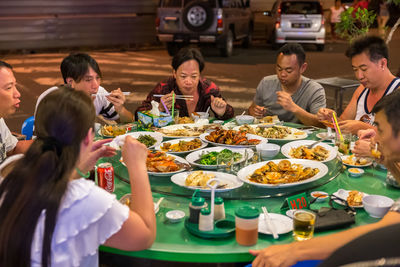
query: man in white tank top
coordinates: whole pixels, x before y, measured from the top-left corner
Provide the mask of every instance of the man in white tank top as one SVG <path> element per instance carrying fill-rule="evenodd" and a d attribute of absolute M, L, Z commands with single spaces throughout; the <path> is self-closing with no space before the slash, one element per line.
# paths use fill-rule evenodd
<path fill-rule="evenodd" d="M 375 105 L 382 97 L 391 93 L 395 90 L 400 87 L 400 79 L 394 76 L 388 68 L 388 48 L 385 43 L 381 38 L 374 36 L 367 36 L 356 40 L 351 45 L 346 52 L 346 56 L 350 58 L 354 74 L 361 84 L 354 93 L 348 105 L 344 111 L 340 116 L 339 126 L 343 132 L 350 132 L 355 135 L 360 130 L 373 128 L 374 116 L 372 110 Z M 317 115 L 320 121 L 326 120 L 331 121 L 333 110 L 325 108 L 321 108 Z"/>

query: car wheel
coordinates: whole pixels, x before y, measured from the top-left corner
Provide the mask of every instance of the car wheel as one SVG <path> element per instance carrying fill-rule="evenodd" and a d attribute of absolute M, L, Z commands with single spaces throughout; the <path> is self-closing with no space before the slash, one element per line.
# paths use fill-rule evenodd
<path fill-rule="evenodd" d="M 253 31 L 250 27 L 248 35 L 243 39 L 242 46 L 244 48 L 249 48 L 251 46 L 252 42 L 253 35 Z"/>
<path fill-rule="evenodd" d="M 225 38 L 224 43 L 222 47 L 221 49 L 220 47 L 220 52 L 221 56 L 228 57 L 232 55 L 233 49 L 233 34 L 231 30 L 229 30 Z"/>
<path fill-rule="evenodd" d="M 169 55 L 172 56 L 173 56 L 180 50 L 181 46 L 181 45 L 176 43 L 170 42 L 169 42 L 165 45 L 167 45 L 167 50 Z"/>
<path fill-rule="evenodd" d="M 315 45 L 317 46 L 317 51 L 323 51 L 324 49 L 324 44 L 319 44 Z"/>
<path fill-rule="evenodd" d="M 190 30 L 198 32 L 205 30 L 209 28 L 213 20 L 213 14 L 212 9 L 207 3 L 200 1 L 193 1 L 187 5 L 184 9 L 183 14 L 183 21 L 186 27 Z"/>

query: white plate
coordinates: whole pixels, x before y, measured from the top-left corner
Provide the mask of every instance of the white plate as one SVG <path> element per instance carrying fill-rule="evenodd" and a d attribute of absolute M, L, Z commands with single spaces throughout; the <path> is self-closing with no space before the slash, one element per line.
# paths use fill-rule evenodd
<path fill-rule="evenodd" d="M 365 159 L 367 160 L 367 163 L 363 165 L 358 165 L 348 164 L 343 161 L 344 160 L 345 160 L 351 156 L 349 155 L 344 155 L 342 156 L 341 156 L 343 164 L 350 167 L 360 168 L 361 167 L 366 167 L 372 165 L 373 161 L 369 159 Z"/>
<path fill-rule="evenodd" d="M 270 188 L 274 188 L 291 187 L 308 183 L 315 181 L 325 176 L 328 172 L 328 167 L 324 164 L 320 162 L 316 161 L 307 160 L 299 159 L 289 159 L 290 163 L 300 164 L 305 167 L 318 168 L 319 172 L 315 175 L 305 180 L 302 180 L 298 182 L 282 184 L 264 184 L 253 182 L 249 180 L 249 176 L 253 174 L 256 169 L 260 168 L 265 165 L 268 161 L 261 162 L 254 164 L 248 166 L 240 170 L 237 175 L 239 179 L 249 184 L 259 187 Z M 270 160 L 277 164 L 283 159 Z"/>
<path fill-rule="evenodd" d="M 156 143 L 148 148 L 152 148 L 156 146 L 160 145 L 163 140 L 163 135 L 157 132 L 140 131 L 138 132 L 133 132 L 118 136 L 114 138 L 112 142 L 109 143 L 110 146 L 113 147 L 118 150 L 119 149 L 123 146 L 125 138 L 128 135 L 136 139 L 140 137 L 142 135 L 149 135 L 155 139 L 156 141 Z"/>
<path fill-rule="evenodd" d="M 185 168 L 182 168 L 174 172 L 152 172 L 148 171 L 146 172 L 150 175 L 157 176 L 168 176 L 181 172 L 185 171 Z M 188 163 L 185 159 L 178 156 L 167 153 L 165 154 L 171 156 L 175 158 L 175 161 L 185 164 L 186 164 L 189 166 L 190 166 L 189 161 Z M 121 156 L 120 162 L 125 166 L 126 166 Z"/>
<path fill-rule="evenodd" d="M 296 148 L 302 145 L 303 145 L 307 146 L 317 141 L 311 140 L 298 140 L 300 141 L 296 141 L 290 142 L 286 144 L 281 147 L 281 153 L 288 158 L 294 158 L 288 154 L 290 153 L 290 152 L 292 148 Z M 320 162 L 327 162 L 332 160 L 336 158 L 337 152 L 336 148 L 327 144 L 321 142 L 315 146 L 321 146 L 329 151 L 329 154 L 327 159 Z"/>
<path fill-rule="evenodd" d="M 192 165 L 199 167 L 203 169 L 216 169 L 220 166 L 216 165 L 206 165 L 200 164 L 196 162 L 200 157 L 202 153 L 206 154 L 214 151 L 219 152 L 223 150 L 224 149 L 228 149 L 234 152 L 237 152 L 242 154 L 242 158 L 238 161 L 234 163 L 239 163 L 244 161 L 245 159 L 245 153 L 246 149 L 244 148 L 229 148 L 218 146 L 220 147 L 211 147 L 196 151 L 191 153 L 186 156 L 186 160 Z M 247 149 L 249 159 L 250 158 L 252 157 L 254 153 L 251 149 Z"/>
<path fill-rule="evenodd" d="M 269 213 L 269 218 L 270 216 L 271 221 L 274 225 L 277 232 L 277 234 L 284 234 L 289 232 L 293 230 L 293 223 L 292 219 L 287 216 L 281 214 L 273 213 Z M 259 216 L 259 222 L 258 231 L 259 233 L 268 234 L 272 235 L 272 231 L 269 229 L 265 220 L 265 216 L 262 212 Z"/>
<path fill-rule="evenodd" d="M 327 135 L 327 132 L 321 132 L 317 134 L 316 133 L 316 137 L 320 139 L 324 139 Z M 331 135 L 331 137 L 325 140 L 332 140 L 334 139 L 334 135 Z"/>
<path fill-rule="evenodd" d="M 340 189 L 334 193 L 332 194 L 344 200 L 347 200 L 348 195 L 351 190 Z M 342 201 L 335 199 L 334 200 L 337 204 L 344 205 Z M 356 206 L 352 206 L 350 207 L 358 208 L 362 208 L 363 206 L 363 204 Z M 363 197 L 367 196 L 368 194 L 358 191 L 361 193 L 363 193 Z"/>
<path fill-rule="evenodd" d="M 270 139 L 279 141 L 290 140 L 296 140 L 303 139 L 307 138 L 308 134 L 305 131 L 299 130 L 295 128 L 283 126 L 276 126 L 279 127 L 284 127 L 289 129 L 292 133 L 287 135 L 285 138 L 267 138 Z M 254 129 L 260 126 L 260 125 L 266 127 L 266 128 L 274 126 L 275 125 L 265 124 L 255 124 L 251 125 L 247 125 L 250 127 L 254 128 Z M 233 130 L 239 130 L 241 126 L 236 126 L 238 127 L 234 127 Z M 303 133 L 297 135 L 294 133 Z"/>
<path fill-rule="evenodd" d="M 232 190 L 241 187 L 244 183 L 238 179 L 235 175 L 219 172 L 207 171 L 203 171 L 203 173 L 210 173 L 214 174 L 216 179 L 220 180 L 220 185 L 223 184 L 227 184 L 227 186 L 223 188 L 218 188 L 214 190 L 217 192 L 224 192 Z M 207 187 L 207 188 L 196 187 L 186 186 L 185 183 L 187 176 L 193 172 L 183 172 L 174 175 L 171 177 L 171 181 L 177 185 L 183 187 L 193 190 L 199 189 L 199 191 L 204 192 L 211 192 L 211 189 Z"/>
<path fill-rule="evenodd" d="M 120 203 L 125 205 L 125 201 L 126 199 L 131 197 L 131 194 L 126 194 L 122 196 L 119 200 Z M 156 206 L 156 203 L 152 203 L 154 204 L 154 210 L 155 208 L 154 212 L 157 213 L 159 210 L 159 206 Z"/>
<path fill-rule="evenodd" d="M 102 134 L 102 133 L 101 129 L 105 126 L 101 126 L 98 130 L 97 132 L 99 136 L 106 138 L 115 138 L 115 136 L 111 135 L 106 135 Z M 127 131 L 126 129 L 125 133 Z M 120 134 L 119 136 L 121 136 Z"/>
<path fill-rule="evenodd" d="M 161 148 L 161 146 L 165 143 L 176 144 L 180 142 L 181 141 L 187 141 L 185 142 L 191 141 L 197 137 L 193 137 L 195 138 L 187 138 L 175 139 L 163 142 L 155 147 L 156 150 L 163 151 Z M 165 151 L 166 152 L 171 154 L 180 155 L 195 151 L 205 148 L 208 144 L 200 139 L 198 138 L 201 142 L 201 146 L 200 147 L 193 150 L 178 152 L 169 151 Z"/>
<path fill-rule="evenodd" d="M 202 125 L 204 124 L 198 124 L 192 123 L 190 124 L 178 124 L 166 126 L 161 128 L 162 130 L 166 130 L 175 131 L 175 130 L 191 128 L 191 129 L 200 128 L 202 129 Z M 199 133 L 198 135 L 180 136 L 173 136 L 165 134 L 161 132 L 158 133 L 162 134 L 164 137 L 171 138 L 184 138 L 193 137 L 197 137 L 201 134 Z"/>
<path fill-rule="evenodd" d="M 205 133 L 200 135 L 200 139 L 215 146 L 220 146 L 234 148 L 241 148 L 254 147 L 257 145 L 230 145 L 217 143 L 209 141 L 205 137 L 209 135 L 209 133 Z M 246 137 L 249 139 L 256 139 L 261 141 L 259 144 L 268 142 L 268 139 L 257 135 L 250 134 L 246 134 Z"/>

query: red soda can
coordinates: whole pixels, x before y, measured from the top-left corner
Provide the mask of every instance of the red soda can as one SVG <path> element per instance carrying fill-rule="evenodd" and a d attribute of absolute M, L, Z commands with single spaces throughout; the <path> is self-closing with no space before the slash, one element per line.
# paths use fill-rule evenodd
<path fill-rule="evenodd" d="M 99 164 L 97 168 L 98 186 L 99 186 L 109 192 L 112 193 L 114 192 L 114 170 L 112 164 L 107 162 L 108 163 L 103 163 Z"/>

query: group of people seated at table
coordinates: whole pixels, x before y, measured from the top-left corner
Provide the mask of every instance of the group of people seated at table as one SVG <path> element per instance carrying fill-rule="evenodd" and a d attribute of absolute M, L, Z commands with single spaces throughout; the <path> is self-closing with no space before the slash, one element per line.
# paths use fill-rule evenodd
<path fill-rule="evenodd" d="M 93 126 L 97 115 L 102 115 L 105 119 L 129 122 L 134 120 L 134 115 L 125 108 L 125 96 L 119 88 L 108 93 L 100 84 L 102 74 L 96 61 L 85 53 L 67 55 L 61 63 L 61 71 L 65 85 L 49 88 L 38 99 L 35 112 L 35 140 L 18 141 L 12 136 L 3 119 L 14 113 L 19 106 L 20 98 L 12 68 L 9 64 L 0 60 L 0 164 L 0 266 L 98 266 L 98 246 L 102 244 L 125 250 L 141 250 L 150 247 L 156 237 L 156 224 L 151 191 L 146 166 L 147 147 L 128 136 L 122 148 L 122 155 L 127 166 L 130 179 L 132 194 L 129 208 L 119 203 L 114 196 L 95 186 L 93 182 L 86 179 L 99 158 L 112 156 L 116 153 L 114 149 L 103 145 L 111 140 L 94 141 Z M 361 83 L 339 120 L 339 126 L 345 131 L 360 135 L 361 142 L 355 146 L 360 151 L 369 151 L 372 144 L 378 143 L 383 156 L 381 160 L 400 182 L 400 139 L 400 90 L 400 79 L 395 77 L 388 68 L 388 49 L 383 40 L 377 37 L 369 36 L 353 41 L 346 54 L 349 58 L 356 77 Z M 321 121 L 330 120 L 334 111 L 326 108 L 325 90 L 321 85 L 303 75 L 307 68 L 305 52 L 299 44 L 287 44 L 278 51 L 276 61 L 276 75 L 265 76 L 258 86 L 248 113 L 257 117 L 276 115 L 283 121 L 302 123 L 306 125 L 323 126 Z M 161 112 L 172 108 L 173 94 L 193 96 L 191 100 L 178 99 L 174 103 L 181 117 L 210 109 L 218 119 L 225 120 L 234 117 L 234 109 L 222 96 L 217 84 L 201 76 L 205 64 L 202 55 L 197 49 L 183 48 L 172 58 L 172 76 L 165 81 L 158 83 L 135 112 L 150 109 L 152 100 L 166 104 L 158 106 Z M 256 256 L 252 266 L 289 266 L 303 259 L 323 259 L 330 257 L 326 262 L 339 259 L 348 262 L 342 250 L 358 250 L 356 245 L 384 231 L 398 231 L 400 220 L 400 201 L 397 201 L 387 215 L 377 223 L 358 227 L 336 234 L 284 245 L 273 246 L 250 253 Z M 372 259 L 380 255 L 377 251 L 368 255 Z"/>

